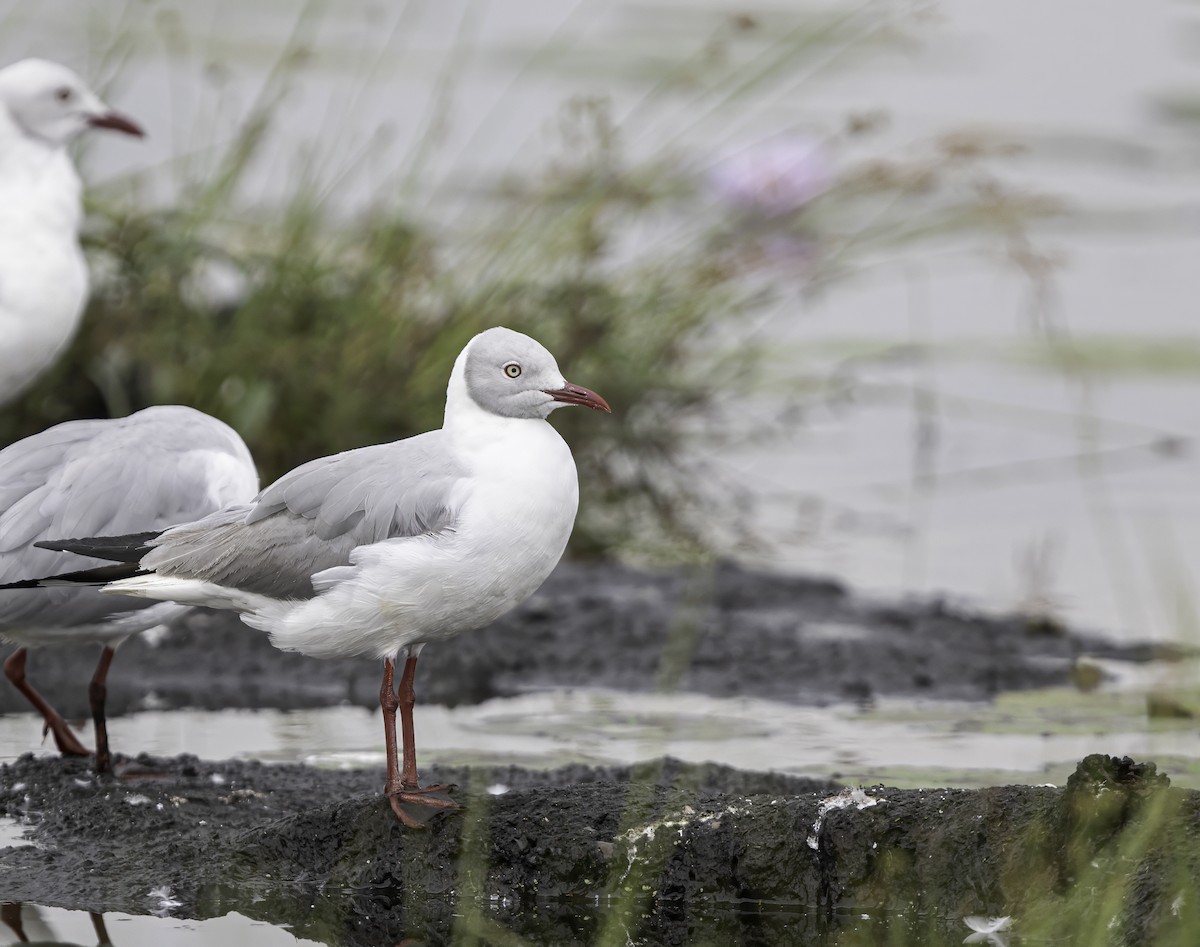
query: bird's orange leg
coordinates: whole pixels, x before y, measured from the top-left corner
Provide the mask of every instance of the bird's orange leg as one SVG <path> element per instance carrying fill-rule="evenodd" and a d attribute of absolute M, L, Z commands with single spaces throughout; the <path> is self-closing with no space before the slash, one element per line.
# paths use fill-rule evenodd
<path fill-rule="evenodd" d="M 406 661 L 397 692 L 393 689 L 394 661 L 385 658 L 383 682 L 380 693 L 380 702 L 384 720 L 387 767 L 385 793 L 397 818 L 409 828 L 421 828 L 432 813 L 421 818 L 420 809 L 451 810 L 461 808 L 445 794 L 453 787 L 446 785 L 420 786 L 417 772 L 413 720 L 415 697 L 413 682 L 417 658 L 410 655 Z M 398 708 L 400 712 L 403 741 L 403 768 L 401 772 L 397 755 L 395 717 Z"/>
<path fill-rule="evenodd" d="M 43 736 L 47 732 L 52 732 L 57 747 L 63 755 L 76 756 L 87 756 L 91 753 L 81 744 L 62 717 L 27 681 L 25 673 L 27 650 L 22 647 L 13 652 L 4 663 L 4 674 L 43 717 L 44 723 Z"/>
<path fill-rule="evenodd" d="M 115 652 L 111 646 L 105 646 L 102 650 L 101 655 L 89 687 L 89 698 L 95 731 L 96 759 L 96 773 L 112 773 L 112 764 L 107 735 L 105 705 L 107 692 L 106 687 L 107 674 Z"/>

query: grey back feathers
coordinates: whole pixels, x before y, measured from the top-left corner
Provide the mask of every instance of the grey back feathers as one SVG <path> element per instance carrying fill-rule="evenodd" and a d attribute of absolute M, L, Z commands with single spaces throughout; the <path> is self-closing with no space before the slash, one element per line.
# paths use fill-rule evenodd
<path fill-rule="evenodd" d="M 462 499 L 456 487 L 466 475 L 443 447 L 443 431 L 433 431 L 393 443 L 362 448 L 314 460 L 290 472 L 262 492 L 253 504 L 216 513 L 205 519 L 171 529 L 150 544 L 155 548 L 143 559 L 142 566 L 164 576 L 185 576 L 276 598 L 304 599 L 314 596 L 311 575 L 325 569 L 348 564 L 352 548 L 389 539 L 415 536 L 451 528 Z"/>
<path fill-rule="evenodd" d="M 248 451 L 238 435 L 221 421 L 180 405 L 149 408 L 123 419 L 68 421 L 0 450 L 0 581 L 10 582 L 33 575 L 49 575 L 104 564 L 102 560 L 34 547 L 36 541 L 75 536 L 108 536 L 162 529 L 252 496 L 258 480 Z M 140 608 L 153 603 L 135 599 L 103 596 L 93 589 L 56 588 L 0 593 L 0 632 L 7 627 L 63 627 L 97 622 L 114 613 Z"/>
<path fill-rule="evenodd" d="M 545 418 L 553 408 L 553 402 L 544 394 L 545 390 L 563 387 L 564 379 L 552 354 L 533 338 L 503 327 L 496 327 L 479 334 L 470 344 L 465 363 L 465 382 L 470 398 L 481 408 L 497 415 L 516 418 Z"/>

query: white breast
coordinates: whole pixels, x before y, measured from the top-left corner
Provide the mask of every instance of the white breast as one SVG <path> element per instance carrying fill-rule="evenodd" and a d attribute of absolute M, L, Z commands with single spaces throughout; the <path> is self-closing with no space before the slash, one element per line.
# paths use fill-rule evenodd
<path fill-rule="evenodd" d="M 87 266 L 77 238 L 81 210 L 79 180 L 66 154 L 60 150 L 35 162 L 30 155 L 11 154 L 0 165 L 0 317 L 0 403 L 14 397 L 52 363 L 71 340 L 81 317 L 87 294 Z"/>
<path fill-rule="evenodd" d="M 276 647 L 319 657 L 369 654 L 386 658 L 407 645 L 446 638 L 486 625 L 527 599 L 544 581 L 560 559 L 570 535 L 578 505 L 577 471 L 567 445 L 546 421 L 521 420 L 492 426 L 486 437 L 472 438 L 464 459 L 474 475 L 462 481 L 462 495 L 453 499 L 459 512 L 453 529 L 426 536 L 390 540 L 355 549 L 350 568 L 330 570 L 337 575 L 316 598 L 300 603 L 277 603 L 246 617 L 248 623 L 269 632 Z"/>

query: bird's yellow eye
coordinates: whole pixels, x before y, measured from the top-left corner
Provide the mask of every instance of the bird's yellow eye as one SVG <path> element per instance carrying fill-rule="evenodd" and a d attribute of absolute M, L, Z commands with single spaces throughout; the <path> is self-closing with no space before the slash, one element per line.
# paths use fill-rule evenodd
<path fill-rule="evenodd" d="M 74 94 L 71 88 L 66 86 L 62 86 L 55 90 L 55 98 L 59 101 L 64 103 L 68 102 L 72 99 Z"/>
<path fill-rule="evenodd" d="M 522 372 L 522 368 L 518 363 L 510 362 L 503 367 L 503 370 L 507 376 L 514 379 L 520 376 Z"/>

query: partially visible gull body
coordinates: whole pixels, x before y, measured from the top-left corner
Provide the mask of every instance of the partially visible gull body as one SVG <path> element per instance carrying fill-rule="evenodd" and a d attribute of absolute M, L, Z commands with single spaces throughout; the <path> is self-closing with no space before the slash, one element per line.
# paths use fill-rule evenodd
<path fill-rule="evenodd" d="M 120 419 L 69 421 L 0 449 L 0 581 L 102 565 L 103 561 L 37 547 L 36 542 L 66 535 L 155 531 L 253 498 L 258 490 L 257 472 L 248 450 L 238 435 L 221 421 L 185 406 L 157 406 Z M 96 766 L 102 772 L 110 770 L 104 710 L 107 672 L 116 647 L 129 636 L 163 624 L 187 610 L 186 606 L 131 597 L 103 595 L 96 587 L 68 586 L 0 590 L 0 637 L 19 646 L 4 663 L 5 674 L 41 714 L 61 753 L 76 755 L 88 754 L 62 718 L 31 686 L 25 674 L 28 647 L 101 643 L 101 657 L 88 694 L 96 731 Z"/>
<path fill-rule="evenodd" d="M 12 400 L 53 363 L 75 334 L 88 294 L 88 273 L 78 238 L 81 216 L 81 183 L 65 146 L 88 128 L 104 128 L 140 137 L 143 131 L 131 120 L 109 109 L 72 71 L 56 63 L 29 58 L 0 69 L 0 405 Z"/>
<path fill-rule="evenodd" d="M 541 585 L 563 554 L 579 505 L 577 473 L 569 447 L 545 419 L 563 404 L 610 410 L 600 395 L 565 381 L 551 353 L 530 337 L 499 326 L 475 336 L 457 357 L 449 382 L 443 427 L 397 442 L 358 449 L 312 461 L 283 476 L 248 505 L 234 506 L 152 537 L 132 537 L 123 545 L 110 539 L 55 542 L 52 547 L 124 561 L 130 577 L 106 584 L 105 592 L 238 610 L 248 625 L 267 631 L 276 647 L 318 657 L 373 655 L 384 661 L 381 695 L 388 766 L 385 791 L 398 818 L 411 827 L 421 823 L 414 811 L 456 807 L 441 787 L 419 786 L 412 726 L 413 674 L 422 646 L 487 624 L 524 601 Z M 395 726 L 396 709 L 402 713 L 403 773 L 398 772 Z M 394 685 L 395 657 L 406 657 L 398 691 Z"/>

